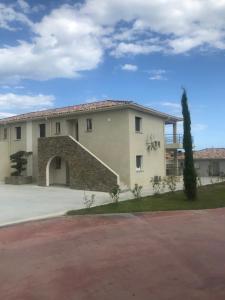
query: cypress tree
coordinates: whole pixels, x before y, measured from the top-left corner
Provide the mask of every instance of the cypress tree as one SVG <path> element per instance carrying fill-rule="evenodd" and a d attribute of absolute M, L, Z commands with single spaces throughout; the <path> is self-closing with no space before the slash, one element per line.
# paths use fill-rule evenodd
<path fill-rule="evenodd" d="M 194 166 L 193 153 L 193 149 L 191 131 L 191 119 L 189 110 L 188 105 L 188 101 L 186 91 L 184 88 L 181 102 L 182 106 L 183 122 L 183 146 L 185 151 L 184 164 L 183 174 L 184 186 L 184 191 L 186 195 L 189 200 L 193 200 L 196 199 L 197 195 L 197 179 L 196 172 Z"/>

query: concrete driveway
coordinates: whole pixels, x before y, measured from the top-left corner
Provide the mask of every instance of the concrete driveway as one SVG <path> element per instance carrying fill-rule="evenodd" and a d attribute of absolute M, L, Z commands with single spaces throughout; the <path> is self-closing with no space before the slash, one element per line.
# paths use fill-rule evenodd
<path fill-rule="evenodd" d="M 83 198 L 83 191 L 68 189 L 70 188 L 58 187 L 40 187 L 36 185 L 23 185 L 19 186 L 0 184 L 0 226 L 27 221 L 61 215 L 67 211 L 73 209 L 79 209 L 84 207 Z M 94 193 L 96 197 L 95 205 L 98 205 L 111 202 L 108 193 L 96 192 L 86 192 L 88 196 Z"/>
<path fill-rule="evenodd" d="M 31 222 L 0 229 L 0 291 L 1 299 L 8 300 L 126 300 L 134 299 L 143 300 L 225 300 L 225 209 L 215 209 L 213 210 L 135 214 L 128 214 L 104 216 L 84 216 L 64 217 L 48 220 Z"/>

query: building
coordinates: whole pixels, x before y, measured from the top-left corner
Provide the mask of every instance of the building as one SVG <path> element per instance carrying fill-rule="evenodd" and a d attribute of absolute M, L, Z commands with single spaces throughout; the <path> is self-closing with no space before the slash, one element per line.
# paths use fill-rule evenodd
<path fill-rule="evenodd" d="M 151 178 L 155 176 L 166 176 L 166 150 L 177 153 L 177 149 L 181 147 L 177 140 L 176 125 L 181 119 L 140 105 L 130 101 L 119 101 L 107 100 L 103 101 L 28 113 L 7 118 L 0 120 L 0 151 L 1 155 L 0 168 L 0 181 L 10 174 L 10 166 L 9 155 L 21 150 L 32 152 L 28 162 L 26 176 L 33 176 L 33 181 L 40 185 L 45 186 L 57 184 L 68 185 L 73 188 L 108 191 L 114 184 L 119 184 L 123 187 L 131 188 L 137 183 L 144 186 L 148 186 Z M 166 138 L 165 134 L 165 125 L 173 125 L 173 133 Z"/>
<path fill-rule="evenodd" d="M 198 175 L 198 176 L 202 177 L 217 176 L 221 176 L 225 175 L 225 148 L 208 148 L 197 151 L 193 151 L 194 162 L 195 168 Z M 179 157 L 179 164 L 182 169 L 183 166 L 183 160 L 184 158 L 182 153 Z"/>

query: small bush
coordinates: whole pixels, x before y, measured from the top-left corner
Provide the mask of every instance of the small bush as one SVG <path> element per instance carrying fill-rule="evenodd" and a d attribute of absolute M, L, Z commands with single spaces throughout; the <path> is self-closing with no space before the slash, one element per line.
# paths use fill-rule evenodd
<path fill-rule="evenodd" d="M 95 201 L 95 194 L 93 194 L 90 196 L 89 196 L 84 193 L 84 204 L 87 209 L 90 209 L 93 205 Z"/>
<path fill-rule="evenodd" d="M 165 182 L 168 188 L 171 192 L 175 192 L 177 188 L 177 184 L 179 181 L 178 177 L 174 176 L 167 176 L 165 180 Z"/>
<path fill-rule="evenodd" d="M 153 190 L 155 195 L 159 194 L 161 190 L 162 186 L 162 182 L 161 178 L 154 176 L 156 177 L 152 177 L 150 181 L 152 185 Z"/>
<path fill-rule="evenodd" d="M 201 177 L 199 176 L 197 176 L 197 187 L 201 187 L 202 185 Z"/>
<path fill-rule="evenodd" d="M 110 193 L 109 192 L 110 197 L 114 203 L 118 203 L 119 198 L 121 191 L 120 187 L 118 186 L 120 185 L 117 185 L 113 187 Z"/>
<path fill-rule="evenodd" d="M 224 172 L 220 172 L 220 176 L 219 176 L 221 181 L 225 181 L 225 173 Z"/>
<path fill-rule="evenodd" d="M 141 185 L 135 184 L 134 189 L 132 189 L 133 196 L 137 199 L 141 198 L 141 192 L 143 187 Z"/>
<path fill-rule="evenodd" d="M 213 184 L 214 184 L 214 179 L 212 175 L 210 178 L 210 183 Z"/>
<path fill-rule="evenodd" d="M 11 173 L 11 176 L 21 176 L 23 171 L 27 170 L 26 169 L 27 163 L 27 157 L 32 154 L 32 152 L 20 151 L 19 151 L 15 153 L 11 155 L 10 154 L 11 168 L 16 170 Z"/>

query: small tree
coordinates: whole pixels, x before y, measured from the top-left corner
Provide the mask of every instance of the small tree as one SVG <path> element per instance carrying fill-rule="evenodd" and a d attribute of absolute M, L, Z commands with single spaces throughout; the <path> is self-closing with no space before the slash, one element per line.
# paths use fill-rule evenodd
<path fill-rule="evenodd" d="M 160 192 L 163 184 L 163 188 L 164 186 L 164 182 L 157 176 L 155 176 L 151 178 L 150 182 L 152 185 L 153 190 L 154 194 L 155 195 L 160 194 Z"/>
<path fill-rule="evenodd" d="M 177 188 L 177 184 L 179 180 L 178 177 L 171 175 L 172 176 L 167 176 L 165 180 L 165 184 L 166 184 L 169 190 L 169 191 L 174 192 L 175 192 Z"/>
<path fill-rule="evenodd" d="M 11 155 L 10 154 L 11 168 L 16 170 L 11 173 L 11 176 L 21 176 L 22 172 L 26 170 L 27 161 L 27 157 L 33 152 L 19 151 L 15 153 Z"/>
<path fill-rule="evenodd" d="M 93 205 L 95 201 L 95 194 L 91 194 L 91 196 L 86 195 L 85 190 L 84 193 L 84 204 L 87 209 L 90 209 Z"/>
<path fill-rule="evenodd" d="M 135 184 L 134 188 L 131 190 L 133 194 L 134 198 L 138 199 L 141 198 L 141 192 L 143 187 L 141 185 Z"/>
<path fill-rule="evenodd" d="M 114 203 L 118 203 L 121 191 L 120 187 L 118 186 L 120 185 L 115 185 L 109 193 L 110 197 Z"/>
<path fill-rule="evenodd" d="M 197 179 L 196 172 L 194 166 L 193 153 L 193 149 L 191 131 L 191 119 L 189 110 L 188 105 L 188 101 L 185 89 L 184 88 L 181 102 L 182 106 L 183 122 L 184 133 L 183 138 L 183 145 L 185 152 L 184 165 L 183 174 L 184 186 L 184 190 L 186 195 L 189 200 L 193 200 L 196 199 L 197 195 Z"/>

